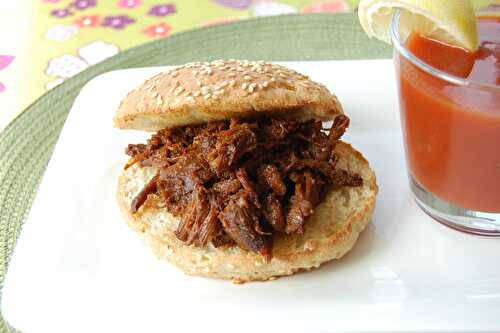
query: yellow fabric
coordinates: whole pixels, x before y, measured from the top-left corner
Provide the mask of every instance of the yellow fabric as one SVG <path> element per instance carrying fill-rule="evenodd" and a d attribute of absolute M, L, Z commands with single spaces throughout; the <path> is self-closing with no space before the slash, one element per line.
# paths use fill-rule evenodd
<path fill-rule="evenodd" d="M 189 29 L 258 16 L 308 12 L 343 12 L 355 10 L 359 0 L 100 0 L 0 0 L 0 130 L 4 127 L 27 106 L 47 90 L 94 63 L 113 55 L 122 50 L 159 38 L 163 38 L 175 33 Z M 478 7 L 500 2 L 497 0 L 477 0 L 473 3 Z"/>

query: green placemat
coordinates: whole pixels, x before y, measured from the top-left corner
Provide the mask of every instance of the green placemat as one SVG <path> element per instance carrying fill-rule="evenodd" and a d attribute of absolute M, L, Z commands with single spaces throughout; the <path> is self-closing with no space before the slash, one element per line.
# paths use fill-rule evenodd
<path fill-rule="evenodd" d="M 175 35 L 171 37 L 126 51 L 86 70 L 47 93 L 30 106 L 0 134 L 0 288 L 2 287 L 8 264 L 22 225 L 28 213 L 41 178 L 68 113 L 80 89 L 90 80 L 96 76 L 107 71 L 125 68 L 179 64 L 197 60 L 211 60 L 221 58 L 237 58 L 253 60 L 260 59 L 278 61 L 388 58 L 391 54 L 390 47 L 367 38 L 360 28 L 355 14 L 314 14 L 308 15 L 275 17 L 244 21 L 239 23 L 205 28 Z M 0 319 L 0 332 L 13 332 L 6 322 Z"/>

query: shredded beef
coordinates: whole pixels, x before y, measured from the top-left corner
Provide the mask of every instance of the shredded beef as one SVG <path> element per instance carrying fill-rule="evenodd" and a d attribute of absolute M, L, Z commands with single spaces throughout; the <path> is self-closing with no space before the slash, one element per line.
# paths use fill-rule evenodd
<path fill-rule="evenodd" d="M 272 227 L 275 230 L 279 232 L 284 232 L 286 225 L 286 220 L 283 207 L 281 201 L 276 197 L 274 193 L 271 193 L 266 196 L 263 203 L 263 210 L 262 212 L 265 219 Z"/>
<path fill-rule="evenodd" d="M 227 198 L 231 195 L 239 191 L 239 190 L 242 186 L 240 181 L 238 179 L 234 178 L 228 178 L 230 179 L 223 180 L 216 183 L 212 186 L 212 190 L 220 196 L 220 197 Z"/>
<path fill-rule="evenodd" d="M 242 248 L 246 250 L 256 252 L 261 254 L 267 258 L 271 258 L 271 250 L 269 240 L 264 237 L 257 229 L 259 228 L 259 209 L 254 205 L 253 194 L 246 190 L 243 190 L 237 193 L 232 200 L 227 204 L 223 211 L 219 214 L 219 218 L 227 234 Z"/>
<path fill-rule="evenodd" d="M 140 207 L 144 204 L 147 199 L 148 195 L 153 193 L 157 191 L 158 175 L 157 175 L 146 185 L 132 201 L 131 206 L 131 212 L 136 213 Z"/>
<path fill-rule="evenodd" d="M 287 189 L 282 177 L 278 169 L 275 165 L 269 164 L 263 164 L 258 168 L 257 173 L 258 179 L 260 183 L 265 186 L 272 191 L 277 195 L 283 197 L 286 193 Z"/>
<path fill-rule="evenodd" d="M 218 175 L 228 170 L 246 153 L 250 151 L 255 150 L 257 141 L 255 134 L 246 123 L 241 125 L 234 125 L 228 130 L 220 132 L 214 149 L 207 156 L 211 167 Z"/>
<path fill-rule="evenodd" d="M 191 199 L 182 216 L 181 221 L 176 231 L 176 237 L 190 245 L 197 241 L 198 245 L 202 245 L 200 240 L 197 239 L 198 234 L 201 230 L 202 225 L 205 220 L 211 218 L 208 218 L 210 207 L 206 194 L 206 190 L 203 186 L 199 185 L 191 192 Z"/>
<path fill-rule="evenodd" d="M 313 214 L 313 210 L 316 205 L 321 202 L 325 193 L 325 183 L 321 178 L 321 176 L 313 174 L 311 171 L 306 171 L 302 173 L 295 172 L 290 175 L 291 180 L 295 183 L 295 190 L 293 195 L 290 200 L 287 218 L 287 224 L 285 230 L 287 234 L 296 233 L 302 234 L 304 231 L 304 224 L 307 218 Z"/>
<path fill-rule="evenodd" d="M 314 208 L 323 200 L 328 192 L 344 186 L 362 186 L 362 177 L 337 167 L 338 156 L 335 152 L 336 144 L 349 125 L 349 118 L 340 114 L 334 121 L 331 128 L 323 128 L 320 121 L 299 122 L 274 118 L 262 118 L 250 121 L 234 118 L 229 121 L 212 122 L 204 125 L 188 126 L 162 130 L 153 135 L 146 144 L 129 145 L 125 151 L 132 158 L 126 168 L 137 163 L 142 167 L 157 167 L 158 173 L 132 201 L 131 209 L 134 214 L 144 205 L 164 208 L 174 215 L 180 217 L 180 223 L 175 233 L 178 238 L 189 245 L 204 246 L 211 242 L 216 247 L 237 245 L 243 249 L 261 254 L 268 260 L 272 255 L 272 235 L 278 233 L 304 233 L 307 220 L 314 212 Z"/>

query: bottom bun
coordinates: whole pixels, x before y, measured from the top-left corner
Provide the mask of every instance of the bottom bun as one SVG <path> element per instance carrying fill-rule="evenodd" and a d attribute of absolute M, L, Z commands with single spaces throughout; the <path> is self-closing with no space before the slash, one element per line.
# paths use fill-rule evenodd
<path fill-rule="evenodd" d="M 163 209 L 141 209 L 135 214 L 130 213 L 130 205 L 133 198 L 153 176 L 157 172 L 152 168 L 140 168 L 135 165 L 122 172 L 118 182 L 118 203 L 130 227 L 139 233 L 150 246 L 157 257 L 173 264 L 188 274 L 227 279 L 237 282 L 274 279 L 275 277 L 288 275 L 317 268 L 324 262 L 340 258 L 353 247 L 359 235 L 371 219 L 375 204 L 376 195 L 378 190 L 375 175 L 365 158 L 349 144 L 340 141 L 335 148 L 340 158 L 338 164 L 340 168 L 359 174 L 363 179 L 363 185 L 358 187 L 346 187 L 330 192 L 321 204 L 316 207 L 314 214 L 307 220 L 304 235 L 291 235 L 279 234 L 274 236 L 273 255 L 271 262 L 266 262 L 261 255 L 243 250 L 237 246 L 216 248 L 210 244 L 204 247 L 187 246 L 173 234 L 180 220 Z"/>

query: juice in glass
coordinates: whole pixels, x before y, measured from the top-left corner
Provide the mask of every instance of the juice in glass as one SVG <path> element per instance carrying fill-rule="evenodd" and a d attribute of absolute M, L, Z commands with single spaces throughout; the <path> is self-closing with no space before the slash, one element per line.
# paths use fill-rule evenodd
<path fill-rule="evenodd" d="M 438 220 L 458 229 L 484 235 L 500 235 L 500 17 L 478 17 L 478 26 L 480 41 L 479 50 L 474 53 L 413 33 L 404 40 L 399 35 L 396 17 L 393 26 L 393 42 L 395 46 L 395 61 L 397 70 L 402 128 L 404 136 L 407 162 L 412 189 L 418 203 L 425 211 Z"/>

